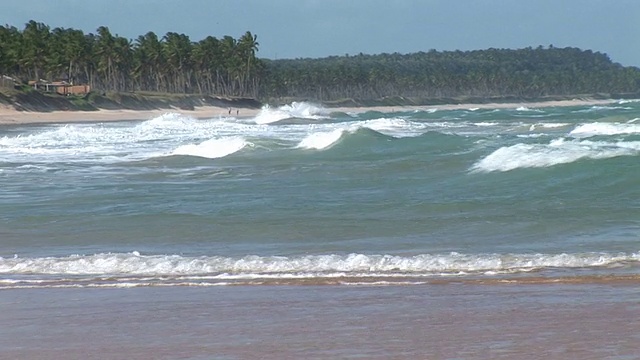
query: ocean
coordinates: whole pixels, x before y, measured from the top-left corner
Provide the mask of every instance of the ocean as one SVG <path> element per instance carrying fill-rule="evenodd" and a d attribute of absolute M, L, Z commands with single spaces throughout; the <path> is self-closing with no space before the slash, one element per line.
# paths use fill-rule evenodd
<path fill-rule="evenodd" d="M 337 342 L 333 352 L 306 344 L 309 340 L 273 324 L 281 316 L 292 321 L 310 314 L 327 330 L 346 317 L 371 314 L 412 313 L 425 320 L 444 317 L 434 309 L 447 309 L 448 321 L 474 316 L 464 295 L 471 291 L 494 316 L 509 307 L 523 312 L 532 292 L 549 296 L 527 308 L 539 315 L 551 303 L 571 310 L 572 298 L 600 306 L 626 301 L 625 308 L 615 313 L 621 321 L 640 308 L 640 172 L 640 101 L 622 100 L 595 106 L 473 108 L 342 112 L 305 102 L 263 108 L 257 116 L 196 119 L 176 113 L 135 121 L 0 126 L 0 306 L 33 315 L 30 300 L 47 308 L 74 296 L 96 306 L 104 301 L 115 311 L 123 297 L 134 296 L 135 313 L 149 312 L 169 297 L 174 305 L 199 300 L 192 309 L 222 301 L 230 313 L 222 325 L 214 314 L 196 321 L 222 332 L 230 328 L 245 336 L 235 347 L 212 346 L 184 357 L 252 358 L 263 351 L 247 347 L 250 339 L 275 340 L 253 327 L 284 336 L 291 358 L 398 357 L 463 358 L 522 354 L 522 344 L 486 339 L 465 348 L 463 341 L 437 350 L 446 337 L 426 348 L 416 339 L 372 353 Z M 549 352 L 547 358 L 571 355 L 623 357 L 634 354 L 632 342 L 623 336 L 602 344 L 598 352 Z M 381 332 L 361 349 L 373 349 L 398 334 L 417 336 L 414 330 L 423 328 L 407 319 L 377 317 L 380 329 L 389 323 L 398 332 Z M 2 315 L 15 326 L 14 339 L 48 327 Z M 362 339 L 367 324 L 339 329 L 340 339 Z M 281 305 L 289 299 L 316 304 L 315 311 Z M 16 358 L 24 350 L 38 348 L 36 343 L 8 344 Z M 103 345 L 129 344 L 132 340 L 100 336 Z M 440 307 L 426 309 L 419 302 L 431 296 Z M 558 293 L 581 292 L 584 297 L 558 297 Z M 77 334 L 96 325 L 80 321 Z M 526 300 L 513 302 L 514 297 L 526 294 Z M 494 304 L 483 296 L 499 297 Z M 486 327 L 474 330 L 485 335 Z M 103 321 L 110 316 L 98 312 Z"/>

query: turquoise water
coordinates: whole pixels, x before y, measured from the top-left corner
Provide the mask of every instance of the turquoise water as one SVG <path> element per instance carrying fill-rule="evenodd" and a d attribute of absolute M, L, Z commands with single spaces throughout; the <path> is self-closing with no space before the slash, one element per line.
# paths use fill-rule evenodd
<path fill-rule="evenodd" d="M 640 101 L 615 101 L 608 105 L 563 107 L 445 110 L 343 113 L 305 103 L 263 109 L 258 116 L 249 118 L 224 117 L 196 120 L 173 112 L 153 119 L 126 122 L 16 126 L 0 126 L 0 288 L 79 286 L 127 286 L 257 284 L 282 281 L 292 284 L 305 281 L 341 283 L 419 283 L 436 278 L 466 278 L 539 275 L 544 277 L 640 273 Z"/>

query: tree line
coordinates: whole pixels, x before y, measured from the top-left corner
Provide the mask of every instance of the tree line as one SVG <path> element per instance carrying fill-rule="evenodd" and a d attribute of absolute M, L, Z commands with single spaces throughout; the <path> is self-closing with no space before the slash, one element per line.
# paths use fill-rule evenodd
<path fill-rule="evenodd" d="M 295 97 L 310 98 L 328 101 L 347 98 L 362 99 L 377 99 L 387 97 L 439 98 L 464 96 L 475 97 L 490 97 L 513 96 L 530 98 L 559 95 L 610 93 L 632 93 L 640 91 L 640 69 L 613 63 L 606 54 L 575 48 L 540 47 L 534 48 L 514 49 L 494 49 L 467 51 L 421 52 L 409 54 L 349 55 L 315 59 L 265 60 L 266 73 L 261 88 L 263 95 L 270 97 Z"/>
<path fill-rule="evenodd" d="M 526 98 L 563 95 L 610 93 L 637 93 L 640 89 L 640 69 L 614 63 L 606 54 L 571 47 L 559 48 L 553 46 L 521 49 L 492 49 L 467 51 L 431 51 L 408 54 L 349 55 L 312 59 L 288 59 L 272 60 L 256 58 L 258 47 L 257 36 L 248 31 L 237 39 L 227 35 L 220 38 L 209 36 L 199 41 L 192 41 L 187 35 L 171 32 L 162 36 L 149 32 L 132 40 L 112 34 L 106 26 L 99 27 L 95 34 L 73 29 L 53 28 L 32 20 L 21 30 L 11 26 L 0 26 L 0 73 L 26 80 L 49 79 L 65 79 L 72 83 L 86 83 L 99 91 L 149 91 L 171 93 L 195 93 L 228 96 L 244 96 L 264 100 L 289 98 L 328 101 L 347 99 L 378 99 L 388 97 L 443 98 L 464 96 L 477 97 L 495 97 L 514 96 Z"/>
<path fill-rule="evenodd" d="M 170 32 L 161 37 L 151 31 L 132 40 L 111 33 L 108 27 L 100 26 L 95 34 L 69 28 L 51 28 L 45 24 L 31 20 L 20 30 L 12 26 L 0 26 L 0 73 L 16 77 L 22 80 L 63 79 L 75 84 L 89 84 L 94 89 L 106 91 L 150 91 L 172 93 L 203 93 L 239 96 L 257 96 L 262 62 L 255 57 L 258 47 L 257 36 L 248 31 L 237 39 L 227 35 L 219 39 L 210 35 L 199 41 L 192 41 L 187 35 Z"/>

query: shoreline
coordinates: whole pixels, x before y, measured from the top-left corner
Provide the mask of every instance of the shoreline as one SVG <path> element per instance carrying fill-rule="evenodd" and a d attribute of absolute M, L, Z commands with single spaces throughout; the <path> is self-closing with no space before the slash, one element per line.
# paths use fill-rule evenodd
<path fill-rule="evenodd" d="M 639 324 L 631 320 L 639 313 L 635 285 L 577 284 L 547 284 L 543 285 L 506 285 L 495 288 L 479 285 L 283 287 L 249 287 L 241 286 L 194 288 L 132 288 L 112 289 L 90 288 L 50 289 L 27 289 L 3 292 L 0 335 L 0 343 L 7 358 L 54 359 L 83 358 L 103 359 L 145 358 L 150 354 L 159 359 L 220 357 L 277 359 L 288 358 L 345 358 L 356 357 L 376 359 L 398 358 L 403 359 L 433 358 L 500 359 L 527 358 L 563 359 L 570 358 L 632 358 L 636 355 Z"/>
<path fill-rule="evenodd" d="M 206 119 L 226 116 L 239 116 L 244 117 L 255 116 L 259 113 L 260 109 L 238 109 L 238 115 L 236 115 L 235 109 L 229 114 L 228 108 L 209 106 L 198 107 L 193 110 L 169 109 L 147 110 L 109 110 L 87 111 L 60 111 L 42 112 L 20 111 L 8 108 L 0 108 L 0 126 L 5 125 L 23 125 L 42 124 L 75 123 L 108 122 L 125 121 L 148 120 L 169 113 L 178 113 L 198 119 Z"/>
<path fill-rule="evenodd" d="M 167 113 L 178 113 L 198 119 L 208 119 L 229 116 L 246 118 L 257 116 L 262 109 L 238 108 L 233 108 L 230 114 L 227 107 L 207 106 L 197 107 L 193 110 L 169 109 L 147 110 L 109 110 L 87 111 L 61 111 L 41 112 L 19 111 L 7 106 L 0 106 L 0 125 L 19 125 L 98 122 L 130 121 L 151 119 Z M 439 105 L 427 105 L 351 107 L 325 107 L 330 112 L 352 112 L 357 113 L 369 111 L 376 111 L 385 113 L 400 111 L 418 111 L 476 109 L 500 109 L 526 107 L 530 108 L 604 105 L 621 101 L 617 99 L 576 99 L 574 100 L 563 100 L 538 102 L 484 103 L 480 104 L 470 103 Z"/>

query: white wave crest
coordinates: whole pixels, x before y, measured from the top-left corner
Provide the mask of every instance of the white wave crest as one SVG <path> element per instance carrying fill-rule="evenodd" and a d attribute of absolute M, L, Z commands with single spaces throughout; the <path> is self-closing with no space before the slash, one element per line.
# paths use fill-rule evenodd
<path fill-rule="evenodd" d="M 595 159 L 603 159 L 621 156 L 630 156 L 637 155 L 640 151 L 640 142 L 615 142 L 569 141 L 559 138 L 547 144 L 518 144 L 498 149 L 472 166 L 471 172 L 479 172 L 508 171 L 520 168 L 528 168 L 545 167 L 574 162 L 584 158 Z"/>
<path fill-rule="evenodd" d="M 631 103 L 640 102 L 640 99 L 623 99 L 618 101 L 618 104 L 624 104 Z"/>
<path fill-rule="evenodd" d="M 177 255 L 144 255 L 134 252 L 130 253 L 83 255 L 74 255 L 66 257 L 24 258 L 0 258 L 0 274 L 84 275 L 185 276 L 209 276 L 229 278 L 247 277 L 247 278 L 280 276 L 284 277 L 371 276 L 382 274 L 395 274 L 399 276 L 439 275 L 457 273 L 499 273 L 529 271 L 546 268 L 577 268 L 611 266 L 625 262 L 640 262 L 640 254 L 636 253 L 519 254 L 492 254 L 472 255 L 455 253 L 435 255 L 427 254 L 408 256 L 350 254 L 346 255 L 310 255 L 293 257 L 252 255 L 237 258 L 216 256 L 204 257 L 185 257 Z"/>
<path fill-rule="evenodd" d="M 329 114 L 328 110 L 319 106 L 310 103 L 302 102 L 293 102 L 293 103 L 275 108 L 265 105 L 255 119 L 255 124 L 271 124 L 285 119 L 294 118 L 308 119 L 315 120 L 327 118 Z"/>
<path fill-rule="evenodd" d="M 170 155 L 179 155 L 194 156 L 206 158 L 221 158 L 237 152 L 244 148 L 246 146 L 251 144 L 241 137 L 231 137 L 233 138 L 210 139 L 198 144 L 189 144 L 180 146 L 173 151 Z"/>
<path fill-rule="evenodd" d="M 409 121 L 401 118 L 381 118 L 363 121 L 362 121 L 355 124 L 352 130 L 356 130 L 356 128 L 364 127 L 383 134 L 397 138 L 406 137 L 413 137 L 421 135 L 427 130 L 436 125 Z"/>
<path fill-rule="evenodd" d="M 313 133 L 304 138 L 297 146 L 298 148 L 322 150 L 327 148 L 336 143 L 342 136 L 345 131 L 341 129 L 337 129 L 330 132 L 317 133 Z"/>
<path fill-rule="evenodd" d="M 517 108 L 514 110 L 521 112 L 536 112 L 541 113 L 545 111 L 543 110 L 532 108 L 530 108 L 525 106 L 521 106 Z"/>
<path fill-rule="evenodd" d="M 398 118 L 381 118 L 377 119 L 367 120 L 359 123 L 359 125 L 370 129 L 378 132 L 382 132 L 386 131 L 395 132 L 399 130 L 402 131 L 407 129 L 411 127 L 411 122 L 404 119 Z"/>
<path fill-rule="evenodd" d="M 594 123 L 584 124 L 577 127 L 568 134 L 571 136 L 577 138 L 583 138 L 602 135 L 608 136 L 615 135 L 640 134 L 640 124 L 628 123 L 601 123 L 598 122 Z"/>

